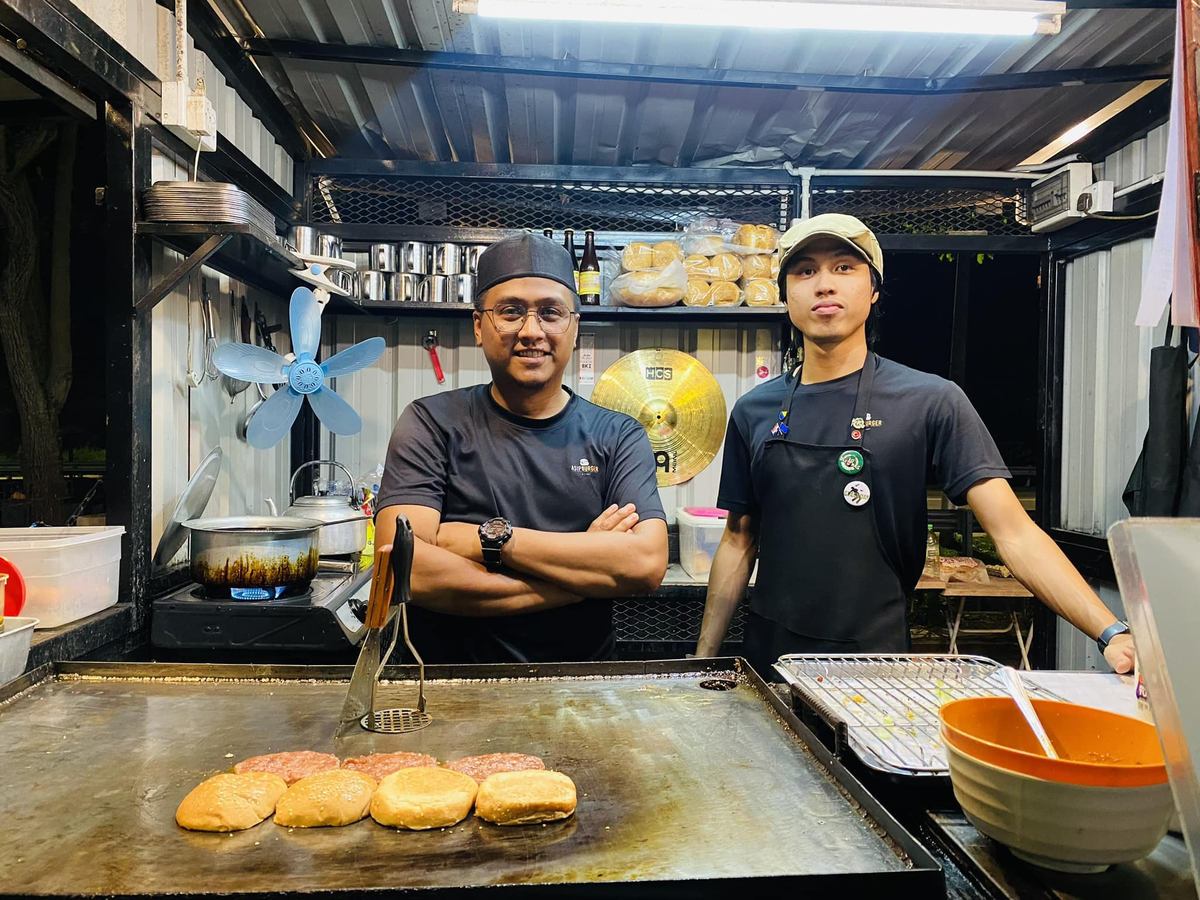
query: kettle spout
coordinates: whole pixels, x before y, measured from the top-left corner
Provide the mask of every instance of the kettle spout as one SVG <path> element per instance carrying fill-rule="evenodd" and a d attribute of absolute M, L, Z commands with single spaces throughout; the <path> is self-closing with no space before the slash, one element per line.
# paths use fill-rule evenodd
<path fill-rule="evenodd" d="M 279 515 L 274 500 L 271 498 L 264 498 L 264 501 L 268 508 L 269 516 L 276 517 Z"/>

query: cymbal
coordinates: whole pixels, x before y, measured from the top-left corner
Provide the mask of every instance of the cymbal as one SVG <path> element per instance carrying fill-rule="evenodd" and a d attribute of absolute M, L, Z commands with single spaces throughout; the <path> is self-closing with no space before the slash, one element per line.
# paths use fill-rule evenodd
<path fill-rule="evenodd" d="M 622 357 L 604 372 L 594 389 L 591 399 L 597 405 L 630 415 L 646 428 L 655 457 L 659 487 L 686 482 L 705 469 L 720 451 L 726 426 L 726 407 L 724 395 L 714 376 L 694 357 L 678 350 L 662 349 L 643 349 Z"/>

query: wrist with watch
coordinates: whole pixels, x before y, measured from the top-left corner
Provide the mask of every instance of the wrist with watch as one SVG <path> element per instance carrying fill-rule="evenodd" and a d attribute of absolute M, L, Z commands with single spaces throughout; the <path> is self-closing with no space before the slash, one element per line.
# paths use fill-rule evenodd
<path fill-rule="evenodd" d="M 505 544 L 513 537 L 513 527 L 509 521 L 501 517 L 493 517 L 479 526 L 479 534 L 484 564 L 491 571 L 498 571 L 502 566 L 502 550 Z"/>
<path fill-rule="evenodd" d="M 1108 646 L 1114 638 L 1121 634 L 1127 634 L 1130 630 L 1128 624 L 1121 621 L 1117 621 L 1104 629 L 1097 639 L 1097 644 L 1102 653 L 1106 650 Z"/>

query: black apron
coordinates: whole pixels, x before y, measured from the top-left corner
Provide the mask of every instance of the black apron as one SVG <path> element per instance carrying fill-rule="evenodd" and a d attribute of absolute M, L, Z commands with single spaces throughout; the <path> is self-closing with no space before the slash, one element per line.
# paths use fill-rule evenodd
<path fill-rule="evenodd" d="M 872 486 L 870 453 L 864 446 L 876 365 L 874 353 L 868 353 L 860 378 L 847 443 L 834 445 L 803 444 L 789 439 L 787 421 L 799 376 L 784 404 L 774 434 L 765 444 L 759 486 L 762 505 L 757 576 L 745 629 L 744 654 L 761 676 L 771 677 L 770 665 L 783 653 L 907 652 L 909 645 L 907 598 L 901 579 L 882 551 L 872 499 L 863 499 Z"/>

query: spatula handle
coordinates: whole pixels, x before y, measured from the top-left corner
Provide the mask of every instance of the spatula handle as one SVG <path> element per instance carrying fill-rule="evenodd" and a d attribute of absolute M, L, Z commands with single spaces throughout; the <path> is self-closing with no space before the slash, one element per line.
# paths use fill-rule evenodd
<path fill-rule="evenodd" d="M 408 518 L 401 514 L 397 518 L 394 541 L 393 540 L 391 562 L 394 579 L 392 599 L 393 606 L 409 602 L 411 598 L 410 586 L 411 582 L 411 573 L 414 551 L 414 535 Z"/>

